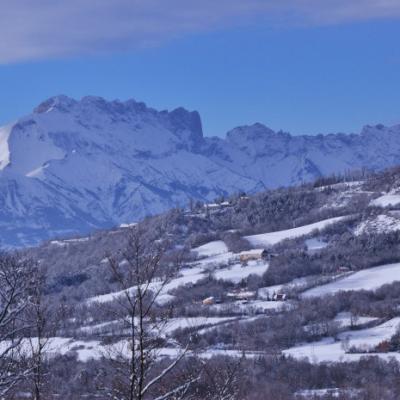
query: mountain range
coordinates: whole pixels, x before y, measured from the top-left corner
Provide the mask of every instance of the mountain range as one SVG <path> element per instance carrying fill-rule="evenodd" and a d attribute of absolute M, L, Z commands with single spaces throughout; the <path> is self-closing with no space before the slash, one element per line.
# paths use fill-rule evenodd
<path fill-rule="evenodd" d="M 186 205 L 190 199 L 208 201 L 240 191 L 252 193 L 268 188 L 292 185 L 335 173 L 364 168 L 379 170 L 400 163 L 400 126 L 386 127 L 382 125 L 364 127 L 360 134 L 340 134 L 294 136 L 284 132 L 276 132 L 259 123 L 236 128 L 228 132 L 225 137 L 204 137 L 199 113 L 180 108 L 170 111 L 158 111 L 136 101 L 107 101 L 98 97 L 85 97 L 78 101 L 65 96 L 57 96 L 47 100 L 34 109 L 32 113 L 7 126 L 0 128 L 0 223 L 2 244 L 8 246 L 32 245 L 50 237 L 67 236 L 136 221 L 148 215 L 159 213 L 173 207 Z"/>

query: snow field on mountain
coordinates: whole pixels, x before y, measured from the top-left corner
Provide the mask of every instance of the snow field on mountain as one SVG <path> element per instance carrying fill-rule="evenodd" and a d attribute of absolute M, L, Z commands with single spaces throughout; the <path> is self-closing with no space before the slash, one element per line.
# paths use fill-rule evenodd
<path fill-rule="evenodd" d="M 303 226 L 285 230 L 260 234 L 245 236 L 244 238 L 249 241 L 252 246 L 259 247 L 267 247 L 272 246 L 286 239 L 291 239 L 299 237 L 310 234 L 315 230 L 322 230 L 328 226 L 341 221 L 345 219 L 345 216 L 341 216 L 324 220 L 318 222 Z"/>
<path fill-rule="evenodd" d="M 353 331 L 346 331 L 338 335 L 339 341 L 336 341 L 332 338 L 325 338 L 320 341 L 293 347 L 284 351 L 283 353 L 299 359 L 307 357 L 312 362 L 328 362 L 355 361 L 368 354 L 360 353 L 346 353 L 346 347 L 350 347 L 354 346 L 358 349 L 367 352 L 380 343 L 385 340 L 389 340 L 398 330 L 400 322 L 400 316 L 375 327 Z M 379 353 L 378 356 L 386 358 L 394 357 L 400 360 L 400 353 Z M 345 340 L 347 342 L 346 346 L 342 345 Z"/>
<path fill-rule="evenodd" d="M 389 284 L 400 280 L 400 263 L 395 263 L 371 268 L 359 271 L 348 275 L 333 282 L 307 290 L 301 296 L 305 298 L 310 297 L 317 297 L 329 294 L 333 294 L 340 291 L 363 290 L 374 290 L 385 284 Z"/>
<path fill-rule="evenodd" d="M 12 127 L 11 125 L 3 127 L 0 127 L 0 170 L 3 170 L 10 162 L 10 153 L 8 143 L 8 139 L 11 132 Z"/>

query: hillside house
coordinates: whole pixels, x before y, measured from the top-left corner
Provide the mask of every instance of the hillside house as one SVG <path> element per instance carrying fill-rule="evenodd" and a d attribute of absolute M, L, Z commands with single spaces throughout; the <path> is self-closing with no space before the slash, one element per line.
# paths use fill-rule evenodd
<path fill-rule="evenodd" d="M 239 258 L 241 263 L 245 263 L 249 261 L 265 260 L 269 258 L 270 256 L 268 251 L 264 249 L 251 249 L 253 250 L 244 251 L 240 253 L 239 254 Z"/>
<path fill-rule="evenodd" d="M 275 301 L 285 301 L 287 299 L 287 295 L 284 293 L 283 293 L 277 292 L 279 293 L 274 293 L 272 297 L 272 300 Z"/>
<path fill-rule="evenodd" d="M 202 302 L 203 305 L 211 305 L 215 304 L 215 299 L 212 295 L 211 297 L 205 298 Z"/>
<path fill-rule="evenodd" d="M 232 299 L 235 300 L 252 300 L 256 298 L 256 293 L 255 291 L 243 290 L 237 290 L 227 293 L 227 297 Z"/>

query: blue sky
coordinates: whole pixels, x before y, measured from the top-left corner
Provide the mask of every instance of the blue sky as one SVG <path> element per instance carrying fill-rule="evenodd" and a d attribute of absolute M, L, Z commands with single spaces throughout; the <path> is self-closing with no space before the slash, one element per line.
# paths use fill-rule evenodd
<path fill-rule="evenodd" d="M 30 112 L 35 105 L 52 95 L 65 94 L 77 98 L 87 95 L 100 95 L 112 100 L 134 98 L 158 109 L 170 109 L 180 106 L 198 110 L 202 117 L 205 134 L 222 136 L 230 129 L 239 125 L 261 122 L 275 129 L 282 129 L 295 134 L 311 134 L 335 132 L 358 132 L 364 124 L 383 123 L 389 125 L 400 123 L 400 47 L 398 43 L 400 24 L 394 7 L 391 14 L 380 15 L 382 8 L 355 11 L 346 8 L 333 20 L 318 13 L 294 18 L 285 11 L 284 19 L 278 12 L 271 19 L 270 8 L 262 18 L 253 15 L 255 10 L 236 10 L 234 15 L 228 14 L 221 8 L 220 19 L 210 22 L 206 10 L 189 10 L 192 14 L 179 15 L 179 21 L 191 20 L 191 25 L 174 30 L 169 26 L 160 33 L 157 24 L 164 23 L 164 16 L 154 17 L 152 9 L 145 9 L 158 29 L 149 33 L 147 18 L 141 31 L 122 33 L 111 40 L 109 32 L 84 30 L 71 39 L 71 31 L 61 29 L 53 43 L 46 43 L 46 32 L 39 32 L 35 20 L 20 32 L 2 27 L 0 18 L 0 35 L 7 37 L 7 46 L 0 47 L 0 125 Z M 78 9 L 73 11 L 82 17 L 82 25 L 88 22 Z M 175 29 L 177 22 L 170 16 L 168 21 Z M 108 15 L 98 17 L 103 22 L 108 20 Z M 221 23 L 222 18 L 227 18 L 230 23 Z M 47 29 L 58 29 L 55 23 Z M 72 10 L 56 11 L 62 14 Z M 254 0 L 256 8 L 261 4 Z"/>

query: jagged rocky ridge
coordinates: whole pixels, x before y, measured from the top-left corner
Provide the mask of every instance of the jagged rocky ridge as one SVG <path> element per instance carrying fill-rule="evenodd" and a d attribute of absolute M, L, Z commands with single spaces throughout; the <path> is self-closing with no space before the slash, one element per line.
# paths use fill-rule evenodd
<path fill-rule="evenodd" d="M 87 232 L 141 219 L 146 215 L 158 213 L 175 206 L 188 204 L 189 198 L 208 201 L 216 197 L 240 191 L 251 192 L 313 180 L 317 177 L 365 167 L 372 170 L 379 170 L 398 163 L 400 159 L 400 126 L 388 128 L 383 126 L 365 127 L 359 135 L 336 134 L 311 136 L 295 136 L 282 132 L 275 132 L 260 124 L 236 128 L 226 134 L 226 138 L 204 138 L 199 114 L 181 108 L 171 111 L 157 111 L 133 100 L 109 102 L 99 97 L 85 97 L 79 101 L 63 96 L 57 96 L 42 103 L 29 115 L 12 124 L 0 129 L 0 214 L 1 238 L 5 245 L 27 245 L 51 237 Z"/>

